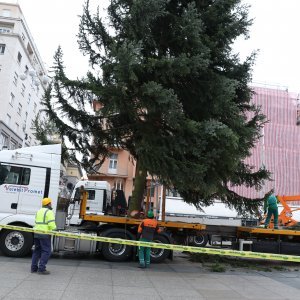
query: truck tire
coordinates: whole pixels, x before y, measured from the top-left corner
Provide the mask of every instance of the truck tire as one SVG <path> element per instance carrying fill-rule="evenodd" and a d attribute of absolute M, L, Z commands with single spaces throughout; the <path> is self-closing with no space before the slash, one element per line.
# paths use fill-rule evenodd
<path fill-rule="evenodd" d="M 102 245 L 101 251 L 104 258 L 110 261 L 115 262 L 119 262 L 128 260 L 132 255 L 132 250 L 133 252 L 132 246 L 104 242 Z M 128 232 L 124 232 L 124 230 L 116 228 L 111 228 L 101 233 L 101 236 L 105 237 L 114 238 L 131 239 L 130 235 Z"/>
<path fill-rule="evenodd" d="M 151 248 L 151 262 L 154 263 L 158 263 L 162 262 L 167 258 L 168 258 L 170 254 L 170 250 L 167 249 Z M 166 236 L 160 235 L 159 234 L 154 236 L 153 242 L 166 244 L 170 244 L 170 243 Z"/>
<path fill-rule="evenodd" d="M 31 250 L 33 243 L 33 234 L 29 232 L 20 231 L 16 230 L 3 230 L 3 232 L 1 232 L 0 241 L 0 249 L 4 255 L 11 257 L 22 257 L 28 255 L 31 251 Z"/>
<path fill-rule="evenodd" d="M 207 245 L 208 241 L 208 235 L 206 234 L 197 234 L 199 235 L 191 236 L 189 239 L 189 245 L 197 247 L 205 247 Z"/>

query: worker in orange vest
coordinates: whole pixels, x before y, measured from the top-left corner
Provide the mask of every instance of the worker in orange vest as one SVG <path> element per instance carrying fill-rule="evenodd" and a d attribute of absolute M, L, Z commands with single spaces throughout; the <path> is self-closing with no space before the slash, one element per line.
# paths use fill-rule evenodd
<path fill-rule="evenodd" d="M 148 242 L 152 242 L 154 237 L 154 233 L 159 233 L 160 231 L 157 220 L 154 219 L 154 215 L 152 210 L 149 210 L 147 214 L 147 218 L 142 221 L 138 228 L 138 237 L 140 241 Z M 139 268 L 145 268 L 150 266 L 150 253 L 151 249 L 152 248 L 148 247 L 139 246 Z"/>

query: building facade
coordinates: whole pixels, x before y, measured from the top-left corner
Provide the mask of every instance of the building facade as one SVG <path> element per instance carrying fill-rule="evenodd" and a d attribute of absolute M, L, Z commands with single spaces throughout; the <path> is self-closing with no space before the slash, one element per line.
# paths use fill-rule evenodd
<path fill-rule="evenodd" d="M 2 2 L 0 2 L 0 103 L 1 107 L 0 114 L 0 150 L 4 148 L 13 149 L 26 146 L 32 146 L 37 144 L 31 128 L 32 120 L 35 118 L 41 107 L 40 101 L 42 97 L 47 81 L 46 71 L 19 5 Z"/>
<path fill-rule="evenodd" d="M 260 167 L 265 166 L 271 173 L 271 180 L 266 182 L 261 190 L 257 192 L 254 188 L 238 187 L 233 189 L 240 194 L 250 199 L 261 198 L 267 192 L 273 189 L 276 194 L 281 195 L 300 195 L 300 138 L 299 113 L 299 100 L 298 95 L 288 92 L 286 89 L 263 87 L 254 87 L 254 94 L 252 100 L 254 104 L 261 107 L 262 112 L 266 115 L 268 121 L 262 130 L 260 139 L 252 150 L 252 155 L 245 161 L 250 165 L 255 166 L 256 171 Z"/>
<path fill-rule="evenodd" d="M 95 180 L 106 181 L 110 183 L 111 187 L 115 190 L 123 190 L 127 201 L 132 194 L 134 180 L 135 170 L 135 163 L 130 155 L 128 151 L 116 148 L 112 148 L 111 153 L 108 159 L 106 159 L 96 174 L 88 174 L 88 180 Z"/>

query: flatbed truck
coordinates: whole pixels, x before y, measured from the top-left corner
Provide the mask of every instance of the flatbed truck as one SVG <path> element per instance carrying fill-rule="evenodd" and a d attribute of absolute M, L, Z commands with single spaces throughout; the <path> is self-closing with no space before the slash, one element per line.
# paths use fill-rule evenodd
<path fill-rule="evenodd" d="M 56 220 L 59 230 L 63 232 L 88 233 L 92 236 L 97 236 L 135 240 L 137 235 L 137 228 L 142 220 L 121 216 L 110 215 L 108 209 L 111 205 L 110 195 L 111 191 L 110 186 L 105 182 L 84 182 L 85 197 L 77 198 L 75 188 L 72 195 L 71 200 L 59 197 L 59 181 L 60 173 L 61 145 L 57 145 L 38 146 L 12 150 L 4 150 L 0 152 L 0 195 L 1 199 L 0 206 L 0 224 L 27 227 L 34 227 L 35 212 L 41 207 L 41 198 L 50 197 L 53 201 L 53 208 L 56 213 Z M 158 243 L 200 246 L 205 246 L 209 236 L 218 236 L 222 239 L 232 239 L 232 247 L 238 248 L 241 241 L 250 241 L 252 250 L 259 249 L 263 252 L 268 252 L 261 245 L 272 245 L 271 253 L 300 254 L 300 231 L 294 230 L 280 230 L 256 228 L 252 228 L 241 226 L 207 225 L 199 223 L 159 220 L 159 226 L 164 230 L 155 236 L 154 241 Z M 105 259 L 112 261 L 123 261 L 135 257 L 136 250 L 133 246 L 76 239 L 58 236 L 53 236 L 53 252 L 101 253 Z M 29 254 L 33 243 L 33 233 L 18 230 L 1 229 L 0 234 L 0 249 L 5 255 L 17 257 Z M 172 257 L 172 251 L 168 249 L 152 249 L 151 258 L 153 262 L 159 262 Z M 78 214 L 75 221 L 71 222 L 73 216 Z M 90 194 L 94 199 L 89 199 Z M 98 193 L 100 198 L 96 199 Z M 96 210 L 95 206 L 101 209 Z"/>
<path fill-rule="evenodd" d="M 97 191 L 101 197 L 98 203 L 101 207 L 101 213 L 93 213 L 86 201 L 79 203 L 81 210 L 77 225 L 68 224 L 69 206 L 68 199 L 59 197 L 59 186 L 61 151 L 61 145 L 37 146 L 12 150 L 1 150 L 0 155 L 0 195 L 1 199 L 0 206 L 0 224 L 24 227 L 34 227 L 35 212 L 41 207 L 41 200 L 45 197 L 52 198 L 52 204 L 59 230 L 69 232 L 81 232 L 104 237 L 120 238 L 136 240 L 137 228 L 141 220 L 131 218 L 108 215 L 107 209 L 110 205 L 110 195 L 111 191 L 109 185 L 102 182 L 102 187 Z M 98 242 L 54 236 L 53 241 L 53 252 L 65 251 L 91 253 L 99 252 L 107 259 L 113 261 L 123 261 L 135 256 L 135 250 L 132 246 Z M 167 244 L 175 242 L 185 244 L 190 236 L 197 236 L 206 226 L 198 223 L 174 222 L 158 222 L 164 230 L 154 237 L 154 241 Z M 31 250 L 33 242 L 33 233 L 17 230 L 2 229 L 0 233 L 0 249 L 5 255 L 17 257 L 27 255 Z M 169 249 L 154 249 L 151 253 L 152 261 L 159 262 L 171 257 L 172 253 Z"/>

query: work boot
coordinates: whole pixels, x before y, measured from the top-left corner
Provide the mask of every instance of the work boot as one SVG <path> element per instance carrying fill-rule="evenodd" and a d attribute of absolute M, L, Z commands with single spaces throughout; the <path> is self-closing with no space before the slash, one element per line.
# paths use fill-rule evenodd
<path fill-rule="evenodd" d="M 142 264 L 139 264 L 138 268 L 143 268 L 141 269 L 146 268 L 146 266 Z"/>
<path fill-rule="evenodd" d="M 49 275 L 50 273 L 50 271 L 45 270 L 43 271 L 38 271 L 37 273 L 40 275 Z"/>
<path fill-rule="evenodd" d="M 31 270 L 31 273 L 37 273 L 37 270 Z"/>

